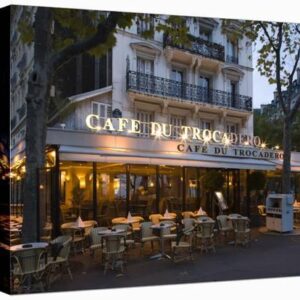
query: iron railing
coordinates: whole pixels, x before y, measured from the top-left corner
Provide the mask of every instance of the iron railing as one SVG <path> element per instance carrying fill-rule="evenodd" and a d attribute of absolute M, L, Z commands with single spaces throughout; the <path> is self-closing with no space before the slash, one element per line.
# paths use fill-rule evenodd
<path fill-rule="evenodd" d="M 26 105 L 24 102 L 21 107 L 18 109 L 17 110 L 17 111 L 19 115 L 19 120 L 20 120 L 25 116 L 26 112 Z"/>
<path fill-rule="evenodd" d="M 203 87 L 183 82 L 177 81 L 133 71 L 127 71 L 127 91 L 132 91 L 140 93 L 164 97 L 177 98 L 183 100 L 187 100 L 199 103 L 204 103 L 243 110 L 252 111 L 252 98 L 247 96 L 237 94 L 233 94 L 219 90 L 203 88 Z"/>
<path fill-rule="evenodd" d="M 225 62 L 224 46 L 223 46 L 219 44 L 204 40 L 200 38 L 190 35 L 190 42 L 187 44 L 179 44 L 174 42 L 170 36 L 166 35 L 164 37 L 164 47 L 169 46 L 180 49 L 188 51 L 192 53 L 200 55 L 206 57 L 222 61 Z"/>

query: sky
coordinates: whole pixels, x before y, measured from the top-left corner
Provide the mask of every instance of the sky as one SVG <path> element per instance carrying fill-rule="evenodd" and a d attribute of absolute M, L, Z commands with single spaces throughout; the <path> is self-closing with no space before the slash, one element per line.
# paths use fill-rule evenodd
<path fill-rule="evenodd" d="M 260 108 L 260 105 L 270 103 L 273 99 L 273 93 L 276 87 L 274 84 L 272 85 L 269 84 L 266 78 L 260 75 L 256 68 L 256 60 L 257 54 L 254 50 L 253 61 L 253 65 L 254 69 L 253 76 L 253 108 Z"/>

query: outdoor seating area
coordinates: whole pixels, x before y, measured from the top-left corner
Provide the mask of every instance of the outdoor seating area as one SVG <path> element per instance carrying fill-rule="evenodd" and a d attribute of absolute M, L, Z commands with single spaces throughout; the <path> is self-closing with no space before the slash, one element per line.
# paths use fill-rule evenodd
<path fill-rule="evenodd" d="M 220 215 L 215 220 L 202 211 L 200 216 L 197 212 L 177 214 L 166 210 L 164 214 L 151 215 L 146 219 L 140 216 L 131 216 L 130 211 L 126 217 L 113 218 L 110 222 L 110 226 L 103 226 L 99 227 L 97 222 L 92 220 L 83 221 L 79 216 L 75 222 L 61 224 L 62 235 L 46 242 L 44 241 L 26 244 L 19 244 L 7 248 L 11 253 L 12 268 L 11 279 L 14 293 L 36 292 L 49 290 L 60 280 L 72 281 L 72 259 L 88 258 L 92 265 L 101 263 L 99 269 L 106 277 L 108 273 L 127 274 L 127 265 L 130 265 L 132 260 L 150 261 L 159 260 L 168 260 L 176 264 L 185 261 L 195 261 L 198 255 L 216 253 L 219 246 L 224 248 L 224 235 L 226 234 L 226 247 L 248 246 L 251 238 L 250 222 L 248 218 L 238 214 Z"/>

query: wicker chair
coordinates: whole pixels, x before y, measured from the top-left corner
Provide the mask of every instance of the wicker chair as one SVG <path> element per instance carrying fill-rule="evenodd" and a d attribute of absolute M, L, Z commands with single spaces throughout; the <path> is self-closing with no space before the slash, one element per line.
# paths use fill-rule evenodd
<path fill-rule="evenodd" d="M 194 217 L 194 213 L 191 211 L 185 211 L 181 213 L 181 214 L 184 219 L 189 218 L 190 218 Z"/>
<path fill-rule="evenodd" d="M 239 244 L 243 246 L 248 246 L 250 242 L 250 222 L 248 218 L 238 218 L 234 220 L 233 221 L 233 225 L 235 237 L 235 246 L 237 246 Z"/>
<path fill-rule="evenodd" d="M 196 247 L 201 250 L 202 253 L 204 251 L 207 252 L 211 249 L 214 253 L 215 251 L 214 238 L 214 222 L 206 222 L 208 223 L 203 222 L 198 224 L 196 230 Z M 199 244 L 200 241 L 200 246 Z"/>
<path fill-rule="evenodd" d="M 115 271 L 119 266 L 123 274 L 124 272 L 124 265 L 126 264 L 125 255 L 125 250 L 124 242 L 121 241 L 124 239 L 124 235 L 110 235 L 108 236 L 104 236 L 103 238 L 105 241 L 105 247 L 103 248 L 104 260 L 105 261 L 104 266 L 104 274 L 106 274 L 107 270 L 110 268 Z"/>
<path fill-rule="evenodd" d="M 95 252 L 95 250 L 100 249 L 103 247 L 103 242 L 101 234 L 100 236 L 99 233 L 101 231 L 108 230 L 108 227 L 94 227 L 96 228 L 92 228 L 90 234 L 90 242 L 91 240 L 90 249 L 91 255 L 94 256 Z"/>
<path fill-rule="evenodd" d="M 160 223 L 160 219 L 164 217 L 160 214 L 152 214 L 149 216 L 149 220 L 154 224 L 158 224 Z"/>
<path fill-rule="evenodd" d="M 113 229 L 117 229 L 124 230 L 124 234 L 122 234 L 124 237 L 125 238 L 121 241 L 126 243 L 125 244 L 126 248 L 131 246 L 134 245 L 135 242 L 134 241 L 132 238 L 132 229 L 130 225 L 126 224 L 118 224 L 113 226 Z"/>
<path fill-rule="evenodd" d="M 189 229 L 183 229 L 182 234 L 178 241 L 172 241 L 171 244 L 172 256 L 171 256 L 173 261 L 175 262 L 179 262 L 188 259 L 193 260 L 192 252 L 193 248 L 193 233 L 194 227 L 190 227 Z"/>
<path fill-rule="evenodd" d="M 71 250 L 72 248 L 73 253 L 76 253 L 78 249 L 79 250 L 83 253 L 84 253 L 85 244 L 85 240 L 86 238 L 84 234 L 84 230 L 83 230 L 79 228 L 74 228 L 74 222 L 68 222 L 70 223 L 65 223 L 61 225 L 61 230 L 63 235 L 67 235 L 72 237 Z"/>
<path fill-rule="evenodd" d="M 48 287 L 56 280 L 59 275 L 59 278 L 62 274 L 62 271 L 66 271 L 72 281 L 73 278 L 69 263 L 69 257 L 71 248 L 72 238 L 69 236 L 59 236 L 50 242 L 51 250 L 51 254 L 48 258 L 48 265 L 47 263 L 48 274 L 47 279 L 48 277 L 47 283 L 48 281 Z M 57 269 L 61 270 L 61 272 L 58 272 Z"/>
<path fill-rule="evenodd" d="M 12 265 L 12 269 L 13 283 L 17 279 L 19 283 L 18 287 L 18 291 L 23 292 L 32 292 L 35 284 L 39 285 L 39 291 L 45 291 L 45 285 L 44 276 L 46 268 L 46 253 L 45 249 L 37 248 L 28 248 L 28 249 L 15 252 L 11 257 Z"/>
<path fill-rule="evenodd" d="M 224 238 L 224 242 L 225 242 L 230 234 L 233 233 L 233 229 L 232 222 L 229 220 L 227 215 L 220 215 L 216 217 L 219 231 L 220 233 Z"/>
<path fill-rule="evenodd" d="M 158 236 L 153 234 L 153 231 L 151 227 L 153 225 L 152 222 L 145 222 L 141 223 L 140 237 L 141 245 L 141 251 L 145 250 L 144 249 L 144 244 L 147 242 L 151 242 L 151 248 L 153 252 L 153 243 L 154 241 L 158 241 L 159 243 L 159 238 Z"/>

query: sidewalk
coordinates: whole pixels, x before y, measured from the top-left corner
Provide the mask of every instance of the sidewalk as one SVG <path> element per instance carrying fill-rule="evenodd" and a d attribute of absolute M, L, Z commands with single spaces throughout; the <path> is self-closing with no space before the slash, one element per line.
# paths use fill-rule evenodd
<path fill-rule="evenodd" d="M 101 264 L 101 258 L 98 253 L 94 258 L 90 256 L 88 252 L 84 255 L 78 256 L 71 258 L 71 267 L 74 278 L 72 282 L 67 275 L 52 286 L 51 291 L 58 291 L 111 288 L 141 286 L 169 284 L 194 283 L 246 279 L 252 279 L 300 275 L 300 262 L 299 258 L 300 248 L 300 236 L 288 236 L 268 235 L 262 234 L 255 230 L 252 235 L 252 242 L 250 247 L 246 248 L 233 246 L 228 244 L 224 245 L 217 245 L 216 249 L 216 253 L 202 254 L 198 251 L 195 251 L 193 262 L 187 261 L 176 264 L 169 260 L 162 260 L 154 261 L 149 259 L 150 253 L 150 249 L 146 249 L 144 258 L 139 255 L 140 251 L 139 245 L 134 249 L 130 249 L 128 257 L 127 270 L 125 274 L 120 274 L 114 271 L 109 271 L 105 276 L 103 273 L 103 267 Z"/>

